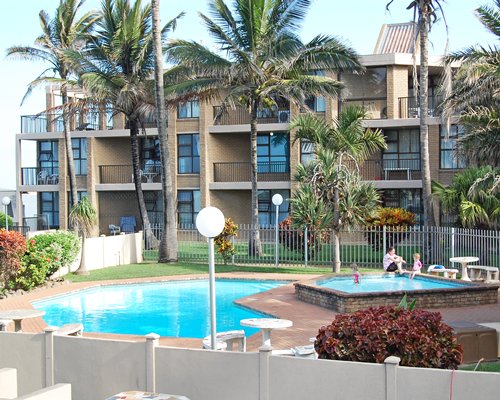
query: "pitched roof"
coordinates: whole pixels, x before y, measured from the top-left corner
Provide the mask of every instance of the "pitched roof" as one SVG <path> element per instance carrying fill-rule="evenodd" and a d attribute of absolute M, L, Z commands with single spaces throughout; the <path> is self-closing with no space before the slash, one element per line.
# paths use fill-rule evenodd
<path fill-rule="evenodd" d="M 416 25 L 412 22 L 407 23 L 391 24 L 384 24 L 381 29 L 377 43 L 375 47 L 374 54 L 412 53 L 413 53 L 415 36 L 415 29 Z"/>

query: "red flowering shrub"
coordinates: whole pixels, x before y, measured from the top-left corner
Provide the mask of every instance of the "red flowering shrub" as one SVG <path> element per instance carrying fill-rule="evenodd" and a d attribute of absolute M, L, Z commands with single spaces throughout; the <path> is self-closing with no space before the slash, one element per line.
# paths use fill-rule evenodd
<path fill-rule="evenodd" d="M 0 233 L 0 289 L 6 286 L 16 275 L 21 265 L 21 258 L 26 250 L 26 242 L 24 237 L 19 232 L 13 231 L 7 231 L 1 228 Z"/>
<path fill-rule="evenodd" d="M 453 337 L 451 328 L 442 322 L 441 315 L 437 312 L 430 312 L 423 310 L 411 310 L 394 307 L 378 307 L 361 310 L 348 314 L 338 314 L 335 319 L 330 325 L 321 327 L 315 341 L 315 348 L 320 359 L 327 359 L 378 363 L 382 363 L 388 356 L 398 356 L 401 360 L 400 365 L 406 366 L 449 369 L 456 369 L 461 362 L 462 356 L 462 349 Z"/>
<path fill-rule="evenodd" d="M 231 218 L 227 218 L 225 221 L 225 225 L 223 231 L 215 238 L 214 242 L 217 247 L 217 252 L 222 255 L 225 264 L 227 264 L 235 253 L 235 249 L 230 237 L 237 236 L 237 232 L 238 228 Z"/>
<path fill-rule="evenodd" d="M 370 227 L 380 227 L 385 226 L 389 227 L 386 233 L 387 247 L 395 246 L 407 237 L 407 228 L 415 225 L 416 221 L 414 213 L 401 208 L 380 207 L 374 215 L 366 220 L 366 224 Z M 372 232 L 368 231 L 365 235 L 371 246 L 376 250 L 380 250 L 383 245 L 383 235 L 376 231 Z"/>

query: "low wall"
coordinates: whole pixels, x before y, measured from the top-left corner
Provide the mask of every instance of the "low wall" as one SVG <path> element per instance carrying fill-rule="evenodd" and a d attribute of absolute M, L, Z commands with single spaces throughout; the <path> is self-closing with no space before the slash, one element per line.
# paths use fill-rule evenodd
<path fill-rule="evenodd" d="M 44 333 L 33 334 L 8 332 L 0 332 L 0 368 L 17 368 L 20 395 L 59 383 L 71 383 L 73 400 L 103 399 L 125 390 L 153 391 L 187 396 L 191 400 L 301 400 L 305 399 L 356 400 L 391 400 L 406 399 L 439 400 L 452 398 L 456 400 L 498 400 L 499 374 L 491 373 L 400 367 L 398 358 L 390 357 L 382 364 L 334 361 L 272 355 L 269 348 L 263 348 L 257 353 L 227 352 L 163 347 L 158 345 L 158 336 L 154 334 L 147 335 L 145 342 L 135 342 L 84 337 L 54 336 L 54 328 L 47 327 Z"/>

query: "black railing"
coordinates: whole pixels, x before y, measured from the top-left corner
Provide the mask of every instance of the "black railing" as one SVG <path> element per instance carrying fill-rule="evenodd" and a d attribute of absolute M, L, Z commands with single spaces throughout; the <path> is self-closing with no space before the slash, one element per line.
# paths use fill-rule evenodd
<path fill-rule="evenodd" d="M 48 167 L 39 168 L 37 167 L 21 168 L 21 185 L 57 185 L 59 182 L 59 175 L 58 166 Z"/>
<path fill-rule="evenodd" d="M 366 111 L 366 115 L 367 119 L 387 119 L 387 98 L 383 97 L 384 98 L 360 99 L 342 99 L 339 103 L 340 112 L 344 108 L 348 106 L 360 106 Z"/>
<path fill-rule="evenodd" d="M 108 130 L 113 129 L 112 120 L 109 109 L 108 111 L 90 111 L 78 113 L 72 113 L 68 117 L 70 131 L 101 130 Z M 21 116 L 21 133 L 63 132 L 63 118 L 61 113 L 42 113 L 35 115 L 27 115 Z"/>
<path fill-rule="evenodd" d="M 133 176 L 133 170 L 132 165 L 100 165 L 99 170 L 100 184 L 121 184 L 134 183 Z M 143 162 L 140 172 L 142 183 L 157 183 L 161 182 L 161 164 L 152 160 Z"/>
<path fill-rule="evenodd" d="M 30 226 L 20 225 L 15 224 L 13 225 L 9 225 L 8 228 L 9 231 L 15 231 L 21 233 L 25 237 L 30 230 Z"/>
<path fill-rule="evenodd" d="M 420 113 L 419 98 L 415 97 L 399 97 L 399 118 L 420 118 Z M 428 96 L 428 117 L 438 117 L 441 113 L 440 106 L 442 102 L 443 98 L 440 96 Z"/>
<path fill-rule="evenodd" d="M 421 169 L 420 159 L 397 158 L 399 159 L 382 159 L 383 180 L 393 180 L 397 179 L 402 180 L 411 180 L 419 178 L 419 174 L 416 175 L 415 172 L 420 173 Z"/>
<path fill-rule="evenodd" d="M 251 162 L 223 162 L 221 163 L 214 163 L 214 182 L 249 182 L 251 179 Z M 269 182 L 286 181 L 290 181 L 290 171 L 289 162 L 269 162 L 261 163 L 259 162 L 257 167 L 258 181 Z"/>
<path fill-rule="evenodd" d="M 248 109 L 241 107 L 231 108 L 223 110 L 221 106 L 214 106 L 213 109 L 214 125 L 237 125 L 250 124 L 250 115 Z M 273 110 L 265 109 L 259 111 L 257 117 L 259 123 L 290 123 L 290 111 L 289 107 L 281 107 Z"/>

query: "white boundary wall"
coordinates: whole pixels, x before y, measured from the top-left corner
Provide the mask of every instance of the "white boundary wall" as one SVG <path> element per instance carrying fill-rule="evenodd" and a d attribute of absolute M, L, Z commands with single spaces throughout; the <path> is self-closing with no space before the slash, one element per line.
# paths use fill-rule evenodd
<path fill-rule="evenodd" d="M 389 357 L 384 364 L 372 364 L 308 359 L 293 357 L 273 356 L 267 348 L 257 353 L 221 352 L 163 347 L 158 346 L 158 336 L 154 334 L 147 335 L 145 342 L 134 342 L 83 337 L 53 336 L 54 328 L 48 327 L 43 334 L 0 332 L 0 368 L 17 368 L 20 395 L 59 383 L 71 383 L 73 400 L 104 399 L 116 393 L 126 390 L 142 390 L 184 395 L 193 400 L 283 400 L 323 399 L 336 400 L 346 399 L 361 400 L 368 398 L 372 400 L 439 400 L 452 398 L 456 400 L 498 400 L 500 391 L 500 375 L 491 373 L 399 367 L 397 357 Z"/>

